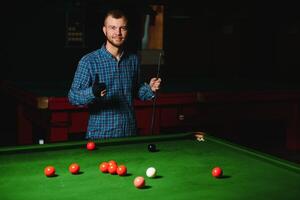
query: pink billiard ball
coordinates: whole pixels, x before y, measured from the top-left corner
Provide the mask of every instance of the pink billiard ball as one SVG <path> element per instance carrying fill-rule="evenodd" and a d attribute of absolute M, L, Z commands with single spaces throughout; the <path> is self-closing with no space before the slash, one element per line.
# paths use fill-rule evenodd
<path fill-rule="evenodd" d="M 213 177 L 218 178 L 222 176 L 223 172 L 221 168 L 219 167 L 214 167 L 212 170 L 212 176 L 215 176 Z"/>
<path fill-rule="evenodd" d="M 145 185 L 145 181 L 144 177 L 140 176 L 136 177 L 134 180 L 134 184 L 136 188 L 143 188 Z"/>

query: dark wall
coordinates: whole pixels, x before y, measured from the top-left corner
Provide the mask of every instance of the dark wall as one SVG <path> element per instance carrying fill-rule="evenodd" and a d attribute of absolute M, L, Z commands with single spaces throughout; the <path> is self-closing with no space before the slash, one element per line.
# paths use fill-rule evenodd
<path fill-rule="evenodd" d="M 100 47 L 104 40 L 102 31 L 103 17 L 106 10 L 116 6 L 124 8 L 129 13 L 129 17 L 134 19 L 133 28 L 133 34 L 130 38 L 130 48 L 135 49 L 139 44 L 138 36 L 136 37 L 139 21 L 142 17 L 138 17 L 142 11 L 143 4 L 133 4 L 129 3 L 123 4 L 116 1 L 98 1 L 92 0 L 88 1 L 80 0 L 34 0 L 30 1 L 12 0 L 1 5 L 1 53 L 1 79 L 9 79 L 7 78 L 38 80 L 42 79 L 51 80 L 63 80 L 72 78 L 78 62 L 83 55 Z M 66 15 L 72 12 L 84 17 L 83 23 L 85 31 L 85 45 L 81 47 L 67 47 L 65 38 L 66 28 Z"/>
<path fill-rule="evenodd" d="M 297 72 L 300 62 L 299 56 L 300 22 L 300 13 L 298 12 L 296 3 L 289 1 L 270 2 L 268 1 L 209 1 L 194 3 L 187 0 L 185 4 L 181 4 L 169 2 L 166 11 L 165 48 L 167 60 L 169 66 L 166 73 L 171 77 L 185 76 L 188 77 L 203 77 L 234 78 L 245 78 L 279 81 L 299 82 Z"/>
<path fill-rule="evenodd" d="M 72 71 L 73 66 L 79 57 L 79 54 L 85 49 L 70 49 L 64 48 L 65 24 L 65 20 L 64 3 L 59 1 L 11 1 L 5 4 L 5 11 L 2 17 L 5 23 L 4 30 L 4 37 L 2 37 L 5 41 L 5 57 L 6 62 L 2 63 L 6 71 L 7 76 L 19 79 L 39 79 L 52 78 L 54 79 L 68 76 L 69 71 Z M 59 69 L 59 73 L 55 71 Z"/>
<path fill-rule="evenodd" d="M 299 57 L 300 33 L 300 15 L 295 4 L 288 1 L 273 2 L 261 1 L 225 1 L 217 0 L 196 2 L 191 0 L 181 1 L 171 1 L 167 0 L 155 1 L 124 1 L 86 0 L 35 0 L 29 1 L 14 0 L 5 2 L 1 6 L 1 78 L 36 79 L 71 79 L 79 59 L 86 53 L 100 47 L 103 41 L 103 36 L 101 28 L 104 11 L 111 6 L 120 5 L 126 7 L 134 20 L 134 30 L 131 39 L 132 50 L 140 47 L 140 29 L 141 17 L 147 4 L 158 3 L 165 5 L 164 47 L 165 57 L 164 76 L 173 78 L 206 77 L 232 78 L 246 77 L 256 79 L 268 79 L 298 81 L 297 72 L 300 61 Z M 85 16 L 84 24 L 86 33 L 85 42 L 85 47 L 79 48 L 65 47 L 65 17 L 67 12 L 74 8 L 79 9 Z"/>

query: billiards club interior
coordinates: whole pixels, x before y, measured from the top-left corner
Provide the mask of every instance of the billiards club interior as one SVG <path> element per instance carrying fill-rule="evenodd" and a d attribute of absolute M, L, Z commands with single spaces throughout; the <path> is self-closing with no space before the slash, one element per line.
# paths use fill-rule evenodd
<path fill-rule="evenodd" d="M 7 83 L 22 82 L 33 82 L 38 86 L 42 83 L 52 82 L 61 83 L 64 89 L 69 88 L 79 60 L 83 55 L 100 47 L 104 40 L 101 27 L 105 9 L 114 6 L 121 6 L 129 12 L 133 30 L 129 38 L 129 47 L 141 57 L 141 82 L 147 81 L 158 73 L 162 80 L 162 85 L 157 98 L 154 130 L 154 134 L 170 134 L 199 131 L 300 164 L 300 80 L 299 76 L 300 58 L 300 15 L 298 7 L 291 1 L 255 1 L 251 0 L 235 1 L 209 0 L 205 1 L 185 0 L 150 0 L 146 1 L 134 0 L 129 1 L 113 0 L 33 0 L 29 1 L 13 0 L 6 0 L 1 3 L 1 85 L 0 89 L 1 109 L 0 141 L 1 146 L 22 145 L 21 134 L 27 131 L 32 131 L 32 144 L 38 143 L 38 138 L 47 136 L 49 125 L 36 124 L 20 132 L 19 106 L 22 99 L 13 94 L 12 88 Z M 153 115 L 151 102 L 147 107 L 137 106 L 141 122 L 139 128 L 141 136 L 152 134 L 151 119 Z M 68 129 L 66 140 L 80 140 L 84 138 L 84 127 L 80 131 Z M 87 118 L 84 110 L 77 118 Z M 46 142 L 57 142 L 45 138 Z M 42 90 L 49 89 L 45 86 Z"/>

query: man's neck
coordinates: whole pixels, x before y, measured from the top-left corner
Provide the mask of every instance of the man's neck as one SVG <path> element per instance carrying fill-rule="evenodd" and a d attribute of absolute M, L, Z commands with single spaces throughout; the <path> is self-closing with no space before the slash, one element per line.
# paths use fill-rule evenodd
<path fill-rule="evenodd" d="M 118 47 L 116 47 L 112 45 L 108 42 L 106 44 L 106 48 L 108 52 L 110 52 L 117 60 L 121 60 L 120 59 L 123 53 L 123 49 Z"/>

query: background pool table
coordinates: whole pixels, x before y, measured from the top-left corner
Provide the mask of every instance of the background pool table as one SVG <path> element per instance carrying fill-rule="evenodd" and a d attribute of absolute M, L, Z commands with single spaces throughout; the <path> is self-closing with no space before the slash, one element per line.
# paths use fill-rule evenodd
<path fill-rule="evenodd" d="M 70 199 L 74 200 L 79 199 L 165 199 L 258 199 L 285 199 L 294 200 L 299 199 L 300 193 L 300 170 L 299 166 L 250 149 L 246 149 L 231 143 L 206 135 L 204 142 L 199 142 L 189 133 L 153 136 L 143 136 L 120 139 L 111 139 L 100 141 L 96 141 L 97 149 L 89 152 L 85 147 L 86 141 L 60 143 L 0 148 L 0 169 L 1 173 L 0 186 L 0 199 L 10 200 L 39 199 Z M 126 165 L 128 169 L 128 176 L 121 177 L 117 175 L 104 174 L 97 168 L 102 161 L 114 160 L 120 164 Z M 133 181 L 136 176 L 144 176 L 146 181 L 146 186 L 142 189 L 134 188 Z M 81 173 L 77 175 L 70 174 L 67 166 L 76 161 L 81 166 Z M 43 170 L 48 165 L 53 165 L 56 169 L 56 176 L 49 178 L 44 175 Z M 224 176 L 218 179 L 211 176 L 211 169 L 216 166 L 223 168 Z M 145 175 L 146 169 L 152 166 L 158 170 L 157 177 L 152 179 Z M 159 151 L 154 153 L 148 152 L 147 146 L 150 142 L 156 144 Z"/>
<path fill-rule="evenodd" d="M 300 150 L 300 120 L 299 115 L 300 93 L 298 89 L 283 85 L 277 85 L 273 83 L 257 82 L 246 80 L 228 80 L 202 79 L 179 81 L 171 80 L 165 80 L 158 95 L 156 103 L 155 122 L 151 129 L 152 111 L 152 101 L 135 101 L 135 105 L 138 125 L 139 135 L 164 134 L 185 131 L 205 130 L 226 138 L 243 138 L 250 143 L 255 143 L 254 138 L 259 138 L 260 141 L 265 140 L 267 144 L 272 143 L 274 138 L 281 142 L 279 144 L 290 150 Z M 42 138 L 47 142 L 58 142 L 81 138 L 85 133 L 88 116 L 88 111 L 86 107 L 77 107 L 70 105 L 66 97 L 71 83 L 66 81 L 47 82 L 39 81 L 2 81 L 1 88 L 8 102 L 4 109 L 9 109 L 9 114 L 15 111 L 11 108 L 16 108 L 17 144 L 28 144 L 37 143 L 38 139 Z M 260 127 L 267 125 L 265 129 Z M 256 130 L 266 130 L 260 132 Z"/>

